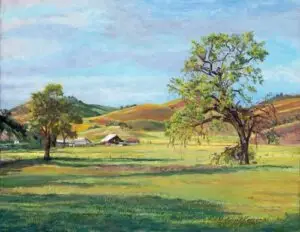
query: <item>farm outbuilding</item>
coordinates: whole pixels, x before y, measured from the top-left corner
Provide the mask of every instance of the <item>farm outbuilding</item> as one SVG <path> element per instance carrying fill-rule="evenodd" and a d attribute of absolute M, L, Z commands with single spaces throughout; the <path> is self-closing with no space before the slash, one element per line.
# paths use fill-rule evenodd
<path fill-rule="evenodd" d="M 84 146 L 92 144 L 92 143 L 89 139 L 85 138 L 76 138 L 78 139 L 74 139 L 73 142 L 73 146 Z"/>
<path fill-rule="evenodd" d="M 116 134 L 110 134 L 108 135 L 104 138 L 101 140 L 101 144 L 105 144 L 107 145 L 114 144 L 118 144 L 123 143 L 123 140 Z"/>
<path fill-rule="evenodd" d="M 78 146 L 84 146 L 91 145 L 92 143 L 89 139 L 85 138 L 78 138 L 71 140 L 67 139 L 65 142 L 65 146 L 75 147 Z M 59 138 L 56 142 L 57 146 L 63 146 L 63 140 L 59 140 Z"/>

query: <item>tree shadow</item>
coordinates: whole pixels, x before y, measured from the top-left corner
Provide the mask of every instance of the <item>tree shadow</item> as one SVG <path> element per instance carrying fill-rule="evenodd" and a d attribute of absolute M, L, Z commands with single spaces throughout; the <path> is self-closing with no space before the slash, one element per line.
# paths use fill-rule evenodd
<path fill-rule="evenodd" d="M 9 172 L 18 172 L 26 167 L 45 164 L 50 165 L 55 165 L 61 167 L 88 168 L 101 170 L 102 169 L 111 171 L 111 175 L 106 175 L 106 177 L 133 176 L 166 176 L 177 175 L 200 174 L 207 174 L 230 173 L 247 171 L 280 170 L 294 168 L 293 166 L 285 165 L 250 165 L 248 166 L 244 165 L 231 167 L 227 166 L 196 165 L 192 166 L 177 165 L 171 164 L 167 165 L 170 161 L 175 161 L 178 159 L 139 158 L 88 158 L 66 157 L 56 157 L 49 161 L 45 161 L 42 159 L 17 160 L 4 164 L 0 167 L 0 174 L 5 175 Z M 165 165 L 159 166 L 147 165 L 147 162 L 154 162 L 165 163 Z"/>
<path fill-rule="evenodd" d="M 2 176 L 0 180 L 1 180 L 1 189 L 20 188 L 32 187 L 55 186 L 61 186 L 66 187 L 70 186 L 84 188 L 92 187 L 107 186 L 117 186 L 121 187 L 123 186 L 127 187 L 142 186 L 137 183 L 132 183 L 124 181 L 116 181 L 113 179 L 106 178 L 104 179 L 98 177 L 100 176 L 90 175 L 42 175 L 44 176 L 36 175 L 8 175 L 6 176 Z M 93 179 L 91 183 L 82 182 L 82 179 L 86 179 L 84 178 L 88 178 Z"/>
<path fill-rule="evenodd" d="M 97 166 L 103 164 L 109 164 L 118 163 L 116 164 L 125 163 L 136 163 L 138 164 L 152 162 L 158 162 L 165 163 L 177 161 L 180 159 L 164 158 L 142 158 L 120 157 L 116 158 L 112 157 L 90 158 L 89 157 L 85 158 L 79 157 L 57 156 L 54 156 L 49 163 L 49 164 L 53 164 L 61 166 L 78 167 L 84 167 Z"/>
<path fill-rule="evenodd" d="M 2 231 L 125 231 L 200 231 L 250 231 L 246 229 L 253 226 L 262 224 L 263 220 L 250 218 L 236 213 L 227 212 L 222 205 L 202 200 L 189 201 L 180 199 L 171 199 L 154 196 L 137 196 L 125 197 L 123 196 L 89 195 L 0 195 L 0 216 Z"/>
<path fill-rule="evenodd" d="M 198 165 L 194 165 L 196 166 L 185 167 L 187 168 L 172 169 L 168 170 L 168 168 L 155 171 L 136 173 L 122 174 L 122 176 L 130 177 L 141 176 L 162 176 L 183 175 L 187 175 L 192 174 L 190 175 L 199 174 L 224 174 L 237 172 L 252 171 L 272 170 L 285 169 L 293 168 L 293 166 L 284 165 L 282 166 L 270 165 L 242 166 L 238 166 L 232 167 L 220 166 Z"/>
<path fill-rule="evenodd" d="M 299 232 L 300 230 L 300 213 L 296 214 L 286 214 L 285 218 L 280 220 L 280 219 L 275 221 L 262 223 L 263 224 L 259 224 L 256 226 L 254 226 L 253 231 L 270 232 L 276 231 L 277 232 Z"/>

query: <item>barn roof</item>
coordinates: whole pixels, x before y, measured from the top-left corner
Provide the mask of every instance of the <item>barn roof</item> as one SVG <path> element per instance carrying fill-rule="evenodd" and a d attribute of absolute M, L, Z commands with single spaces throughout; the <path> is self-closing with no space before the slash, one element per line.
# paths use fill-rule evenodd
<path fill-rule="evenodd" d="M 108 142 L 112 139 L 116 137 L 118 137 L 118 135 L 116 134 L 110 134 L 108 135 L 100 141 L 103 142 Z"/>

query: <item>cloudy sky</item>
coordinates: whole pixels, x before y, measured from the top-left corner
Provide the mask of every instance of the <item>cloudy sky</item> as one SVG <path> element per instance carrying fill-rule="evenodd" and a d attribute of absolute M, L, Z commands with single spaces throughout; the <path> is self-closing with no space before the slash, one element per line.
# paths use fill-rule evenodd
<path fill-rule="evenodd" d="M 66 94 L 75 96 L 89 103 L 111 105 L 115 106 L 132 103 L 154 102 L 159 103 L 172 99 L 166 87 L 170 78 L 179 75 L 185 59 L 189 55 L 190 41 L 212 32 L 236 33 L 254 30 L 259 40 L 266 40 L 270 55 L 262 67 L 266 81 L 264 87 L 260 88 L 259 97 L 270 92 L 300 93 L 300 0 L 139 0 L 2 0 L 1 15 L 2 22 L 1 55 L 1 108 L 9 108 L 23 102 L 29 98 L 31 92 L 41 89 L 46 83 L 55 82 L 63 84 Z"/>

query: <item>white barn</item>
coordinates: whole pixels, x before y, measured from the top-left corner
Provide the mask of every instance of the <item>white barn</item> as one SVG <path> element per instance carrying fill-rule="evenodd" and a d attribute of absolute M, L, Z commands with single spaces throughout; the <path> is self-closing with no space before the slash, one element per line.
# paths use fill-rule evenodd
<path fill-rule="evenodd" d="M 75 147 L 76 146 L 85 146 L 90 145 L 93 143 L 90 140 L 84 137 L 83 138 L 79 137 L 81 138 L 72 139 L 74 140 L 66 139 L 65 144 L 65 146 Z M 59 139 L 56 141 L 57 145 L 58 146 L 63 146 L 63 140 Z"/>

